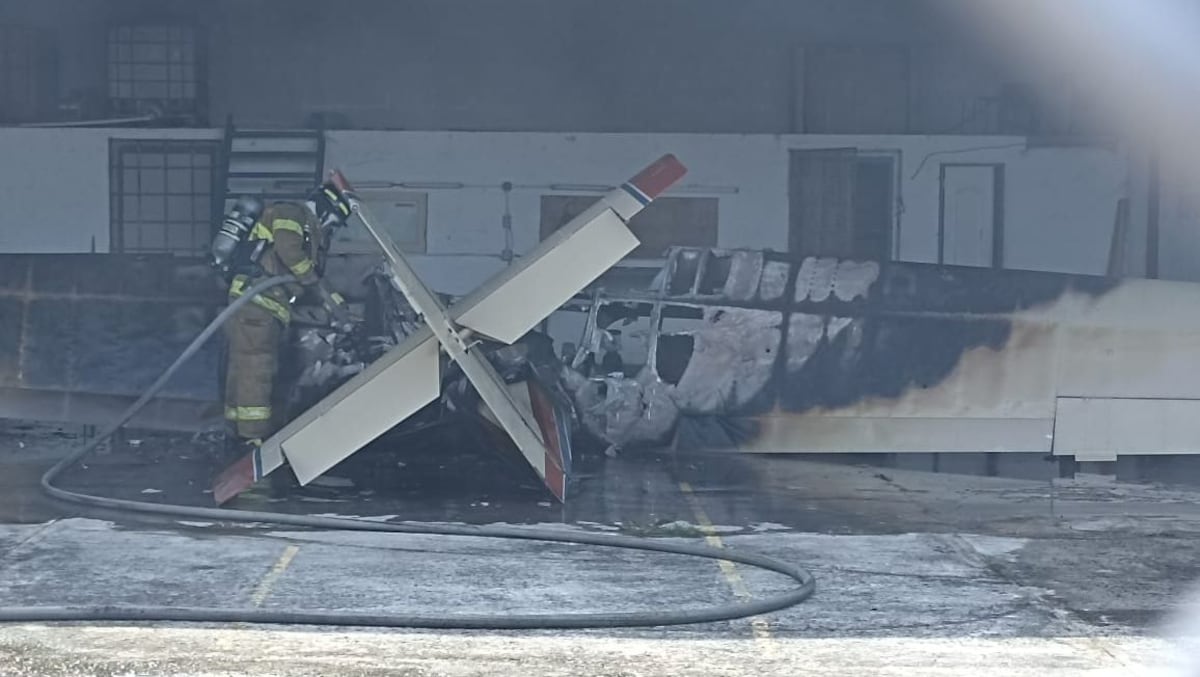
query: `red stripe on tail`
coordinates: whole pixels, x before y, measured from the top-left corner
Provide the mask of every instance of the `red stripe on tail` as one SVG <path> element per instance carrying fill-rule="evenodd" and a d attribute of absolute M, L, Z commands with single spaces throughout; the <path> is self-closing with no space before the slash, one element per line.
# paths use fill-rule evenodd
<path fill-rule="evenodd" d="M 329 180 L 339 191 L 348 192 L 352 191 L 348 181 L 344 175 L 338 170 L 332 170 L 329 174 Z"/>
<path fill-rule="evenodd" d="M 648 167 L 637 174 L 630 182 L 652 200 L 660 195 L 687 173 L 687 168 L 672 154 L 667 154 Z"/>

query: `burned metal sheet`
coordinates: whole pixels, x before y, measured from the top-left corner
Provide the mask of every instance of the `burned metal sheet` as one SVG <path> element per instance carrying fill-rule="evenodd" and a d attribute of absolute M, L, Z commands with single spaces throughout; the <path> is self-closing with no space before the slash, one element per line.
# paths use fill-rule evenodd
<path fill-rule="evenodd" d="M 785 261 L 765 261 L 760 278 L 758 296 L 759 300 L 765 302 L 775 301 L 783 297 L 791 270 L 791 265 Z"/>
<path fill-rule="evenodd" d="M 830 318 L 820 315 L 804 313 L 791 314 L 788 326 L 785 366 L 787 375 L 795 374 L 800 371 L 821 345 L 829 336 L 835 336 L 850 323 L 848 318 Z"/>
<path fill-rule="evenodd" d="M 797 275 L 794 298 L 798 302 L 804 301 L 823 302 L 830 299 L 847 302 L 866 297 L 870 288 L 878 279 L 880 267 L 878 263 L 871 261 L 867 262 L 847 261 L 830 258 L 820 258 L 810 257 L 803 260 Z"/>
<path fill-rule="evenodd" d="M 704 309 L 704 326 L 685 335 L 691 337 L 692 349 L 682 374 L 670 391 L 676 405 L 682 412 L 701 413 L 743 409 L 764 390 L 771 378 L 783 337 L 782 312 L 739 308 L 708 307 Z"/>
<path fill-rule="evenodd" d="M 1135 294 L 1113 292 L 1131 285 L 1106 278 L 1045 273 L 791 256 L 769 252 L 740 252 L 682 249 L 673 251 L 651 290 L 597 298 L 588 332 L 603 334 L 615 314 L 608 306 L 660 319 L 673 309 L 690 308 L 703 322 L 685 331 L 660 329 L 652 336 L 651 365 L 635 374 L 595 376 L 590 386 L 576 388 L 576 399 L 591 403 L 589 428 L 611 443 L 627 446 L 650 441 L 633 434 L 642 423 L 659 438 L 664 425 L 673 417 L 674 444 L 691 448 L 738 448 L 777 451 L 939 451 L 1050 450 L 1055 395 L 1076 393 L 1114 352 L 1122 349 L 1130 362 L 1151 366 L 1129 342 L 1145 341 L 1146 322 L 1121 329 L 1119 317 L 1109 306 L 1145 307 Z M 666 395 L 653 426 L 643 404 L 649 391 Z M 713 293 L 713 262 L 723 262 L 723 293 Z M 1162 379 L 1138 390 L 1181 396 Z M 1200 304 L 1200 286 L 1191 285 L 1189 298 Z M 1200 320 L 1183 329 L 1200 336 Z M 596 397 L 596 381 L 604 382 L 604 398 Z M 631 420 L 640 411 L 644 421 Z"/>
<path fill-rule="evenodd" d="M 723 288 L 723 296 L 740 301 L 749 301 L 754 299 L 760 284 L 764 264 L 762 252 L 746 251 L 737 251 L 728 256 L 729 268 Z"/>
<path fill-rule="evenodd" d="M 665 442 L 678 421 L 679 411 L 668 392 L 669 386 L 647 375 L 643 378 L 633 379 L 612 375 L 590 379 L 568 380 L 568 388 L 572 389 L 575 408 L 583 427 L 596 437 L 605 441 L 612 447 L 617 448 L 633 445 L 657 444 Z"/>

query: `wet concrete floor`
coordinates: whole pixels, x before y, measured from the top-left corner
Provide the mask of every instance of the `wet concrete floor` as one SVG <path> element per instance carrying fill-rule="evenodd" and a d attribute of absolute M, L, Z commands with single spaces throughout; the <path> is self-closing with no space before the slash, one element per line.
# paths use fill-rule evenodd
<path fill-rule="evenodd" d="M 806 604 L 756 620 L 674 628 L 566 633 L 352 633 L 339 635 L 243 628 L 0 626 L 0 660 L 19 667 L 10 674 L 580 674 L 796 674 L 795 665 L 809 665 L 812 674 L 1074 674 L 1132 674 L 1131 666 L 1161 664 L 1169 647 L 1151 637 L 1200 571 L 1200 495 L 1183 489 L 1085 480 L 1055 482 L 942 475 L 773 457 L 633 454 L 583 461 L 568 504 L 560 507 L 530 477 L 518 482 L 493 459 L 442 455 L 401 461 L 393 488 L 308 489 L 277 500 L 262 492 L 238 500 L 233 507 L 401 520 L 533 524 L 693 540 L 700 538 L 810 566 L 819 579 L 818 594 Z M 781 589 L 780 577 L 740 566 L 724 568 L 707 561 L 529 543 L 235 527 L 203 523 L 135 520 L 123 515 L 87 515 L 47 502 L 37 489 L 37 477 L 56 458 L 80 442 L 73 431 L 10 427 L 0 435 L 0 605 L 105 603 L 370 610 L 399 613 L 632 610 L 728 601 Z M 205 490 L 218 465 L 211 439 L 129 433 L 65 478 L 64 486 L 93 493 L 158 502 L 209 504 Z M 520 645 L 522 661 L 488 658 Z M 211 641 L 239 652 L 205 649 Z"/>
<path fill-rule="evenodd" d="M 1114 482 L 1102 478 L 1043 481 L 937 474 L 872 466 L 812 462 L 801 456 L 758 456 L 742 454 L 629 453 L 611 459 L 597 453 L 577 458 L 566 504 L 556 502 L 522 461 L 472 450 L 442 449 L 408 453 L 376 449 L 363 453 L 362 465 L 334 468 L 330 486 L 295 487 L 283 497 L 262 486 L 226 507 L 246 509 L 385 517 L 394 520 L 482 523 L 616 525 L 626 532 L 663 536 L 695 521 L 697 500 L 713 523 L 732 531 L 753 531 L 758 524 L 814 533 L 885 534 L 918 532 L 967 532 L 1025 536 L 1056 533 L 1069 520 L 1098 520 L 1105 525 L 1136 518 L 1141 528 L 1183 528 L 1200 515 L 1200 489 Z M 148 502 L 211 506 L 210 481 L 224 465 L 218 440 L 211 436 L 157 434 L 129 431 L 67 473 L 59 483 L 72 490 Z M 40 521 L 60 510 L 42 497 L 35 480 L 52 461 L 82 442 L 71 430 L 36 428 L 15 433 L 25 439 L 21 453 L 3 454 L 4 437 L 0 434 L 0 461 L 6 464 L 1 520 L 15 522 Z"/>

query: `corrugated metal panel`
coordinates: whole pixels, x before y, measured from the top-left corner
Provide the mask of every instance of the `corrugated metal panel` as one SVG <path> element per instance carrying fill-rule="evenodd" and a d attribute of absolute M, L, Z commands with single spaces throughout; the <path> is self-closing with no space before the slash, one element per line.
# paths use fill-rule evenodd
<path fill-rule="evenodd" d="M 847 134 L 895 134 L 908 132 L 909 72 L 909 56 L 907 48 L 879 46 L 820 46 L 807 49 L 805 54 L 804 119 L 806 133 Z"/>
<path fill-rule="evenodd" d="M 0 122 L 26 122 L 35 121 L 49 109 L 57 88 L 56 75 L 50 43 L 47 32 L 22 26 L 0 25 Z"/>
<path fill-rule="evenodd" d="M 852 257 L 854 253 L 853 234 L 857 149 L 798 150 L 792 152 L 789 177 L 790 187 L 790 215 L 789 250 L 797 254 L 839 257 Z"/>

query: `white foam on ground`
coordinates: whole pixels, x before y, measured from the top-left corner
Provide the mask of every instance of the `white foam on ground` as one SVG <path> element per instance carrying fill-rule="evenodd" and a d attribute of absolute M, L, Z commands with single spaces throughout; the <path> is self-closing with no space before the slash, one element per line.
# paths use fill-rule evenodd
<path fill-rule="evenodd" d="M 965 541 L 979 554 L 985 557 L 996 558 L 1010 558 L 1026 546 L 1028 539 L 965 534 L 960 537 Z"/>
<path fill-rule="evenodd" d="M 320 513 L 311 515 L 314 517 L 339 518 L 344 519 L 350 519 L 375 522 L 390 522 L 398 519 L 400 515 L 376 515 L 364 516 L 348 514 L 330 513 Z"/>

